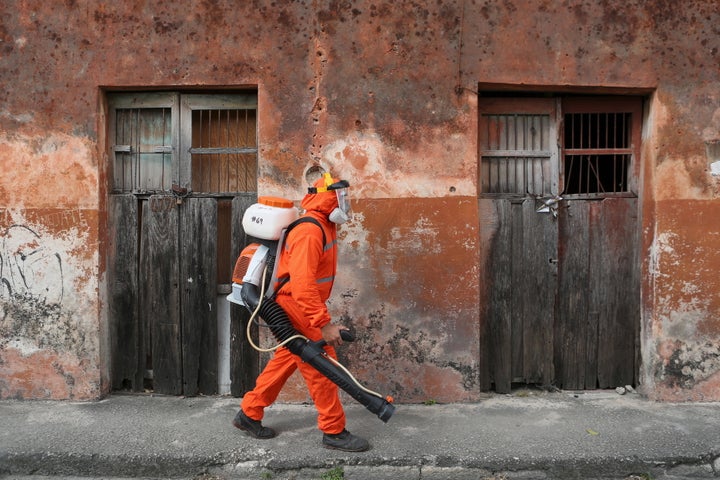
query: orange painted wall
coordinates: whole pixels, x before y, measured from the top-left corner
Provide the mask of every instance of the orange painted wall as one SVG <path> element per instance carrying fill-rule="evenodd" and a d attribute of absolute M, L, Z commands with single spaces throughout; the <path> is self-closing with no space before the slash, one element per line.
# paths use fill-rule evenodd
<path fill-rule="evenodd" d="M 657 237 L 653 246 L 653 270 L 651 274 L 654 278 L 655 312 L 652 318 L 650 336 L 656 352 L 648 351 L 657 355 L 653 362 L 654 397 L 666 401 L 717 400 L 720 387 L 720 345 L 717 340 L 720 329 L 720 283 L 720 252 L 718 245 L 720 234 L 716 226 L 720 220 L 720 205 L 714 200 L 673 200 L 658 202 L 658 223 L 664 225 L 663 231 Z"/>
<path fill-rule="evenodd" d="M 647 98 L 640 197 L 642 204 L 642 391 L 660 400 L 719 400 L 720 344 L 718 271 L 720 177 L 711 173 L 718 156 L 712 147 L 720 138 L 720 13 L 715 0 L 689 0 L 680 8 L 665 0 L 431 2 L 380 1 L 250 2 L 133 1 L 102 3 L 86 0 L 59 3 L 33 0 L 0 4 L 0 222 L 0 398 L 96 398 L 108 393 L 104 292 L 107 164 L 104 97 L 106 90 L 209 90 L 246 87 L 258 90 L 260 193 L 300 199 L 303 168 L 317 159 L 353 182 L 358 218 L 343 231 L 341 275 L 331 304 L 336 317 L 370 327 L 371 335 L 345 353 L 359 377 L 376 379 L 383 392 L 401 381 L 407 400 L 472 401 L 480 396 L 476 376 L 484 361 L 477 337 L 482 302 L 478 280 L 485 253 L 477 208 L 477 132 L 478 90 L 485 88 L 561 92 L 646 94 Z"/>

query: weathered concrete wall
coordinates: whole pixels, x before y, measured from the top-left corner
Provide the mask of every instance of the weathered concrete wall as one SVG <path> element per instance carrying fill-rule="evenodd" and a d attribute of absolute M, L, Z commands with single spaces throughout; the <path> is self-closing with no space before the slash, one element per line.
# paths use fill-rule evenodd
<path fill-rule="evenodd" d="M 646 348 L 644 354 L 647 389 L 653 397 L 663 400 L 717 400 L 720 394 L 720 282 L 717 273 L 720 269 L 720 177 L 710 173 L 720 159 L 715 148 L 720 132 L 720 97 L 716 88 L 711 97 L 700 94 L 709 107 L 693 113 L 677 98 L 660 105 L 660 94 L 653 106 L 658 135 L 647 144 L 653 151 L 649 154 L 656 160 L 648 167 L 653 169 L 648 175 L 655 203 L 648 203 L 653 222 L 646 222 L 645 239 L 648 246 L 646 288 L 648 298 L 645 304 Z M 671 145 L 657 143 L 657 138 L 676 138 Z"/>
<path fill-rule="evenodd" d="M 107 392 L 103 304 L 106 165 L 103 89 L 257 87 L 259 105 L 260 193 L 301 198 L 301 172 L 315 158 L 354 183 L 357 219 L 343 230 L 343 259 L 333 306 L 336 317 L 361 325 L 368 337 L 345 353 L 360 378 L 373 378 L 379 391 L 402 390 L 404 401 L 477 399 L 477 373 L 482 356 L 478 346 L 480 241 L 476 200 L 478 86 L 555 91 L 648 93 L 642 184 L 643 299 L 643 383 L 649 396 L 667 400 L 720 399 L 719 378 L 720 303 L 716 271 L 720 266 L 719 176 L 712 176 L 707 144 L 720 140 L 720 14 L 715 0 L 688 0 L 680 8 L 670 0 L 543 1 L 353 2 L 322 0 L 311 2 L 99 2 L 79 0 L 4 2 L 0 8 L 0 132 L 0 219 L 3 290 L 0 323 L 0 397 L 47 398 L 94 398 Z"/>
<path fill-rule="evenodd" d="M 0 271 L 2 282 L 0 294 L 0 397 L 64 399 L 98 397 L 101 389 L 100 334 L 98 292 L 99 257 L 97 167 L 93 145 L 85 139 L 57 133 L 44 136 L 39 133 L 33 136 L 19 135 L 5 136 L 0 143 L 0 158 L 3 165 L 2 192 L 3 204 L 0 208 Z"/>

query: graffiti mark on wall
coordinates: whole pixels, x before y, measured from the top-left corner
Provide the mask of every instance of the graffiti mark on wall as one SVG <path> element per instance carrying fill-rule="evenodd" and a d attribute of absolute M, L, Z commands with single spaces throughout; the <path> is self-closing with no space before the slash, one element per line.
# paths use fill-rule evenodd
<path fill-rule="evenodd" d="M 63 266 L 61 256 L 44 242 L 40 235 L 32 229 L 23 225 L 13 225 L 1 232 L 0 238 L 0 345 L 18 337 L 32 338 L 39 341 L 38 335 L 45 325 L 59 319 L 64 292 L 63 281 Z"/>

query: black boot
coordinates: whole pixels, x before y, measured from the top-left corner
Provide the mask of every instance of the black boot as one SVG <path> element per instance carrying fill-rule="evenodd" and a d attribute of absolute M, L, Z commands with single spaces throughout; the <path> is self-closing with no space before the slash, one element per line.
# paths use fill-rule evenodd
<path fill-rule="evenodd" d="M 241 409 L 236 415 L 232 423 L 238 429 L 245 431 L 250 435 L 258 439 L 269 439 L 276 436 L 276 432 L 271 428 L 262 426 L 261 421 L 254 420 L 248 417 Z"/>
<path fill-rule="evenodd" d="M 348 430 L 344 430 L 337 434 L 330 434 L 324 433 L 322 441 L 323 445 L 327 448 L 340 450 L 350 452 L 360 452 L 368 450 L 370 445 L 368 441 L 352 434 Z"/>

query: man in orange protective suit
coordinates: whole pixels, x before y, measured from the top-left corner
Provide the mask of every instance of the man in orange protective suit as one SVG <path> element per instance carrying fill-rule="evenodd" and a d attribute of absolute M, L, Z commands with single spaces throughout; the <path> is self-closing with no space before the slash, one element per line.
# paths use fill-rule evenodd
<path fill-rule="evenodd" d="M 347 327 L 333 324 L 325 302 L 330 297 L 337 266 L 337 252 L 336 243 L 337 225 L 348 221 L 349 205 L 347 194 L 348 181 L 336 181 L 326 172 L 310 189 L 300 205 L 305 209 L 304 217 L 311 217 L 319 223 L 303 222 L 294 227 L 288 235 L 279 258 L 276 302 L 284 309 L 296 330 L 313 342 L 324 338 L 327 344 L 325 350 L 329 356 L 338 359 L 334 347 L 343 343 L 339 332 Z M 259 439 L 273 438 L 277 434 L 274 430 L 261 424 L 265 408 L 275 401 L 286 381 L 296 369 L 300 370 L 318 412 L 318 427 L 323 433 L 322 443 L 325 447 L 353 452 L 364 451 L 370 447 L 368 441 L 345 430 L 346 417 L 338 395 L 338 386 L 284 347 L 278 349 L 257 379 L 255 388 L 244 395 L 239 411 L 232 422 L 234 426 Z"/>

